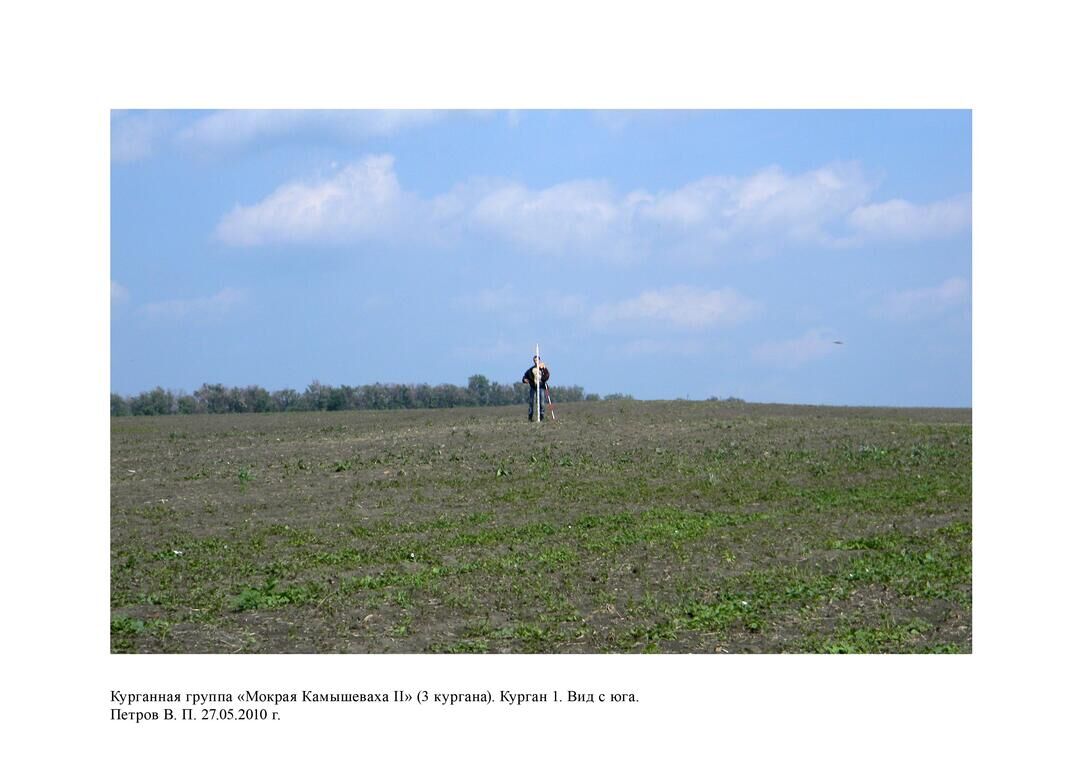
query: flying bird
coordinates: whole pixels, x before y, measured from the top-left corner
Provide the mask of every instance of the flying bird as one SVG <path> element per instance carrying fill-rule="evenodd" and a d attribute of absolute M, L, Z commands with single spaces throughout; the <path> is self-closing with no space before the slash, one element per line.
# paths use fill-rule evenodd
<path fill-rule="evenodd" d="M 833 344 L 841 345 L 845 343 L 844 342 L 839 340 L 833 340 Z"/>

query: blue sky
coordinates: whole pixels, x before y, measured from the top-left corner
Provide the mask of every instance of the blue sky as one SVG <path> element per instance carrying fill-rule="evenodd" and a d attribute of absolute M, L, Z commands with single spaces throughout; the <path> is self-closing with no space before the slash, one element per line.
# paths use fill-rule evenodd
<path fill-rule="evenodd" d="M 159 386 L 189 391 L 206 382 L 303 390 L 313 379 L 332 385 L 383 382 L 464 383 L 475 372 L 504 383 L 519 380 L 537 341 L 553 371 L 553 383 L 650 398 L 733 396 L 760 402 L 971 406 L 971 117 L 969 111 L 840 111 L 196 112 L 113 112 L 111 119 L 111 389 L 125 395 Z"/>

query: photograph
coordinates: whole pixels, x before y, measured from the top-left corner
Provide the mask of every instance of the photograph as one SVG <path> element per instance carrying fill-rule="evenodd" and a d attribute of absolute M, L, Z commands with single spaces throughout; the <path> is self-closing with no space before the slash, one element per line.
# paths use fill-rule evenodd
<path fill-rule="evenodd" d="M 814 109 L 108 110 L 109 644 L 110 654 L 590 655 L 969 654 L 973 653 L 972 499 L 972 109 Z"/>

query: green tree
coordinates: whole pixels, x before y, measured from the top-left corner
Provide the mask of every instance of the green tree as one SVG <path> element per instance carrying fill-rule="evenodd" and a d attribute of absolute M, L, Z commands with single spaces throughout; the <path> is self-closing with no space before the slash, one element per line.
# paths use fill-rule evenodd
<path fill-rule="evenodd" d="M 131 403 L 131 411 L 133 415 L 167 415 L 173 413 L 175 400 L 172 393 L 160 387 L 156 387 L 152 391 L 140 393 Z"/>
<path fill-rule="evenodd" d="M 322 384 L 317 380 L 313 380 L 308 386 L 303 395 L 305 404 L 304 407 L 308 410 L 326 410 L 329 404 L 330 388 Z"/>
<path fill-rule="evenodd" d="M 269 392 L 260 386 L 256 385 L 245 387 L 242 394 L 245 410 L 258 413 L 272 411 L 272 400 Z"/>
<path fill-rule="evenodd" d="M 113 392 L 110 396 L 110 407 L 112 416 L 128 416 L 132 415 L 131 406 L 129 400 Z"/>
<path fill-rule="evenodd" d="M 345 387 L 339 386 L 329 390 L 327 397 L 326 410 L 333 411 L 346 410 L 349 400 L 349 396 Z"/>
<path fill-rule="evenodd" d="M 289 388 L 276 391 L 271 395 L 273 410 L 280 411 L 286 411 L 295 409 L 300 400 L 300 395 L 296 390 Z"/>
<path fill-rule="evenodd" d="M 468 378 L 468 396 L 473 404 L 482 406 L 489 404 L 489 400 L 491 391 L 491 383 L 484 375 L 476 374 Z"/>
<path fill-rule="evenodd" d="M 208 384 L 204 383 L 199 389 L 195 391 L 194 395 L 199 402 L 202 409 L 209 413 L 224 413 L 229 411 L 229 398 L 228 393 L 223 384 Z"/>

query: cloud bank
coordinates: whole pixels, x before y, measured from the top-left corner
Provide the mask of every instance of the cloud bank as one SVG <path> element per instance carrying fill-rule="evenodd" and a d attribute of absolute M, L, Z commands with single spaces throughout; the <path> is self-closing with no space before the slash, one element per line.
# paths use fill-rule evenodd
<path fill-rule="evenodd" d="M 316 139 L 358 144 L 370 139 L 386 137 L 434 123 L 446 118 L 452 112 L 429 110 L 230 110 L 206 112 L 183 125 L 184 116 L 177 112 L 165 110 L 117 111 L 112 112 L 111 127 L 112 160 L 120 164 L 146 160 L 168 147 L 189 153 L 211 155 L 241 150 L 258 143 L 291 139 L 306 135 Z M 467 115 L 480 115 L 484 112 L 466 112 Z"/>
<path fill-rule="evenodd" d="M 401 188 L 391 155 L 366 156 L 324 179 L 288 182 L 254 204 L 237 206 L 219 221 L 217 236 L 233 246 L 373 242 L 391 245 L 423 240 L 429 242 L 486 239 L 533 253 L 579 255 L 616 259 L 671 252 L 706 255 L 726 250 L 767 251 L 789 246 L 846 247 L 869 241 L 920 239 L 955 235 L 970 226 L 970 195 L 919 206 L 897 198 L 880 204 L 869 201 L 874 186 L 857 163 L 832 164 L 793 176 L 774 166 L 744 177 L 710 175 L 670 190 L 618 192 L 605 180 L 577 179 L 538 189 L 513 181 L 474 178 L 428 200 Z"/>
<path fill-rule="evenodd" d="M 176 136 L 177 143 L 184 148 L 199 150 L 233 150 L 259 141 L 307 133 L 348 141 L 361 141 L 368 138 L 388 136 L 409 129 L 433 123 L 445 117 L 447 112 L 427 110 L 228 110 L 210 113 L 179 131 Z"/>
<path fill-rule="evenodd" d="M 393 168 L 393 158 L 386 155 L 368 157 L 343 169 L 329 180 L 291 183 L 280 187 L 262 201 L 250 206 L 238 206 L 222 218 L 217 228 L 217 236 L 227 244 L 238 246 L 284 243 L 328 243 L 390 238 L 409 224 L 408 214 L 416 205 L 410 196 L 402 191 Z"/>
<path fill-rule="evenodd" d="M 918 240 L 943 237 L 961 233 L 970 227 L 972 213 L 970 193 L 926 205 L 917 205 L 903 200 L 895 199 L 882 203 L 861 206 L 853 210 L 849 216 L 849 223 L 854 230 L 874 239 Z"/>

